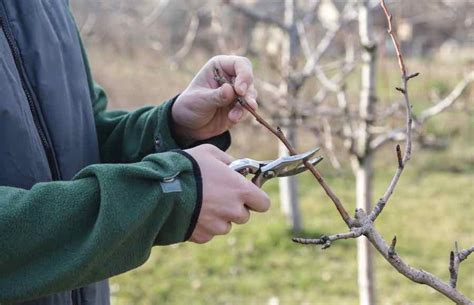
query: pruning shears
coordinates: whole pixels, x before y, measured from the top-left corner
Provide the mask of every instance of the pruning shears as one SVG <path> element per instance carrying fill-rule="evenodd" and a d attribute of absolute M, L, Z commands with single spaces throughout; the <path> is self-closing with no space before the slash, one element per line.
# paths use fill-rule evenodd
<path fill-rule="evenodd" d="M 260 188 L 267 180 L 277 177 L 285 177 L 297 175 L 307 170 L 304 164 L 305 160 L 309 162 L 314 166 L 323 160 L 323 156 L 316 156 L 316 154 L 319 150 L 319 147 L 310 151 L 297 155 L 281 157 L 275 160 L 259 161 L 247 158 L 239 159 L 232 162 L 229 167 L 245 176 L 249 174 L 253 174 L 252 182 Z"/>

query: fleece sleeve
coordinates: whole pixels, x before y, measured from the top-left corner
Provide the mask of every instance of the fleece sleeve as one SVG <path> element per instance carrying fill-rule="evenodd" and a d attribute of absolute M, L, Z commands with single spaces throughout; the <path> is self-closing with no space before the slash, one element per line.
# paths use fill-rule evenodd
<path fill-rule="evenodd" d="M 140 162 L 129 164 L 106 164 L 92 165 L 84 169 L 71 181 L 61 181 L 35 184 L 31 190 L 0 186 L 0 264 L 0 303 L 34 298 L 86 285 L 132 269 L 144 263 L 149 256 L 152 246 L 170 244 L 187 240 L 194 229 L 199 214 L 202 197 L 201 174 L 195 161 L 182 150 L 149 155 Z"/>

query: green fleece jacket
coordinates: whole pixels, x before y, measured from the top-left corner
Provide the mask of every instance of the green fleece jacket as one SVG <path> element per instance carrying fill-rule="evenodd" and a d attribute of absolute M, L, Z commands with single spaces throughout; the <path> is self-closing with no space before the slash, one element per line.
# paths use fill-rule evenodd
<path fill-rule="evenodd" d="M 37 297 L 86 285 L 119 274 L 143 264 L 148 259 L 152 246 L 176 243 L 187 240 L 193 231 L 199 214 L 202 197 L 201 174 L 198 166 L 191 156 L 182 151 L 173 134 L 170 122 L 173 99 L 157 107 L 145 107 L 132 112 L 116 111 L 106 112 L 107 98 L 103 90 L 91 81 L 90 85 L 102 164 L 87 166 L 70 181 L 38 183 L 29 190 L 0 186 L 0 244 L 4 246 L 0 251 L 0 302 Z M 231 142 L 227 133 L 208 141 L 225 150 Z"/>

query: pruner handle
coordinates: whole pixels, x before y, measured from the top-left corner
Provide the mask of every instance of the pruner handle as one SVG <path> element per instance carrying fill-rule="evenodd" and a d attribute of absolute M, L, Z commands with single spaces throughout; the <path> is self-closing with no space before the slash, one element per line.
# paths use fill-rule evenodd
<path fill-rule="evenodd" d="M 233 161 L 230 165 L 229 163 L 229 168 L 245 176 L 252 174 L 256 175 L 252 178 L 252 181 L 256 186 L 261 187 L 265 181 L 262 176 L 260 170 L 262 166 L 266 164 L 259 161 L 247 158 L 242 158 L 244 159 L 240 159 Z"/>

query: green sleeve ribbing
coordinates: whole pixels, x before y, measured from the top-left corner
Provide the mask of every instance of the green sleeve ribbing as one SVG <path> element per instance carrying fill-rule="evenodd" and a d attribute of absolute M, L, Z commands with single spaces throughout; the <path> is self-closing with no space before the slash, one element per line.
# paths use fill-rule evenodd
<path fill-rule="evenodd" d="M 0 302 L 34 298 L 85 285 L 126 271 L 141 265 L 148 258 L 152 246 L 158 244 L 170 244 L 186 240 L 194 228 L 199 211 L 201 186 L 199 169 L 191 158 L 182 152 L 168 152 L 148 156 L 141 162 L 130 164 L 102 164 L 89 166 L 80 172 L 72 181 L 40 183 L 33 186 L 31 190 L 0 186 L 0 265 Z M 161 186 L 162 179 L 177 175 L 182 191 L 164 192 Z"/>

